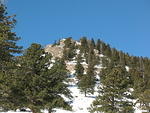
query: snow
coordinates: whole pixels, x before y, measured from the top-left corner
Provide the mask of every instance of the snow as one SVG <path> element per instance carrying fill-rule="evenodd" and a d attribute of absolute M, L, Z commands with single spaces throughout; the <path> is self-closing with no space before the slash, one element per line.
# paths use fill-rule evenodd
<path fill-rule="evenodd" d="M 56 113 L 89 113 L 87 108 L 89 108 L 91 103 L 92 103 L 96 96 L 94 95 L 89 95 L 86 97 L 85 98 L 84 94 L 80 93 L 79 88 L 78 90 L 77 86 L 70 86 L 69 89 L 71 90 L 73 98 L 73 102 L 71 104 L 73 108 L 73 111 L 67 111 L 59 109 L 56 109 Z"/>
<path fill-rule="evenodd" d="M 74 70 L 69 73 L 72 75 L 74 75 L 76 71 Z"/>
<path fill-rule="evenodd" d="M 103 68 L 102 65 L 103 64 L 98 64 L 100 65 L 95 65 L 95 68 Z"/>
<path fill-rule="evenodd" d="M 55 60 L 53 59 L 50 60 L 52 61 L 50 62 L 55 63 Z"/>
<path fill-rule="evenodd" d="M 51 69 L 53 66 L 53 64 L 50 64 L 48 67 L 48 69 Z"/>
<path fill-rule="evenodd" d="M 129 73 L 129 66 L 125 66 L 127 72 L 128 71 Z"/>
<path fill-rule="evenodd" d="M 96 75 L 96 79 L 100 80 L 100 76 L 98 75 Z"/>
<path fill-rule="evenodd" d="M 76 45 L 81 45 L 81 42 L 76 41 Z"/>
<path fill-rule="evenodd" d="M 65 39 L 67 38 L 64 38 L 60 40 L 64 41 L 67 40 Z"/>
<path fill-rule="evenodd" d="M 85 62 L 80 63 L 83 65 L 89 65 Z"/>
<path fill-rule="evenodd" d="M 77 56 L 79 53 L 80 55 L 80 50 L 78 48 L 76 51 Z"/>
<path fill-rule="evenodd" d="M 77 61 L 73 60 L 74 61 L 70 61 L 65 64 L 72 65 L 72 64 L 75 65 L 77 64 Z"/>
<path fill-rule="evenodd" d="M 104 55 L 102 54 L 98 55 L 101 57 L 104 57 Z"/>

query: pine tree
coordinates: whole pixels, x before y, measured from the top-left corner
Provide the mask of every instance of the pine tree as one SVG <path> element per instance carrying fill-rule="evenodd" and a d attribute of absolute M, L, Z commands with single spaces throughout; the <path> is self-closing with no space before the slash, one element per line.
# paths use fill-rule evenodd
<path fill-rule="evenodd" d="M 132 107 L 133 107 L 133 104 L 128 99 L 132 98 L 131 97 L 129 90 L 130 86 L 128 82 L 129 82 L 129 79 L 128 74 L 124 68 L 122 67 L 108 67 L 105 69 L 103 69 L 100 78 L 101 76 L 101 85 L 99 87 L 99 95 L 96 99 L 91 106 L 90 112 L 92 113 L 95 112 L 101 113 L 99 112 L 110 113 L 133 113 L 134 111 Z"/>
<path fill-rule="evenodd" d="M 150 109 L 150 105 L 149 107 L 150 101 L 150 96 L 149 98 L 150 92 L 150 77 L 148 72 L 146 71 L 145 71 L 144 67 L 147 68 L 147 65 L 144 65 L 143 58 L 138 59 L 140 60 L 139 67 L 131 67 L 133 68 L 129 70 L 131 71 L 129 71 L 131 76 L 132 76 L 133 84 L 133 90 L 134 88 L 133 94 L 137 101 L 136 102 L 136 103 L 140 103 L 140 106 L 139 107 L 144 110 L 147 110 L 149 113 Z M 132 65 L 134 65 L 133 63 Z"/>
<path fill-rule="evenodd" d="M 7 14 L 6 9 L 4 5 L 0 4 L 0 67 L 2 68 L 3 63 L 9 62 L 11 59 L 12 61 L 13 53 L 20 53 L 21 51 L 21 49 L 22 47 L 16 45 L 16 43 L 20 38 L 19 39 L 13 31 L 12 33 L 12 31 L 15 26 L 16 20 L 13 18 L 16 16 L 7 16 Z"/>
<path fill-rule="evenodd" d="M 84 53 L 85 57 L 88 52 L 89 50 L 88 42 L 86 37 L 82 37 L 80 40 L 81 44 L 80 49 L 81 53 Z"/>
<path fill-rule="evenodd" d="M 108 44 L 104 46 L 106 48 L 103 50 L 103 54 L 108 57 L 111 57 L 112 56 L 111 51 L 110 45 Z"/>
<path fill-rule="evenodd" d="M 50 64 L 48 59 L 45 58 L 48 57 L 49 57 L 50 60 L 50 56 L 47 56 L 44 52 L 44 50 L 40 44 L 33 43 L 24 53 L 23 56 L 20 57 L 20 63 L 19 61 L 20 68 L 17 72 L 18 76 L 17 75 L 18 83 L 16 84 L 21 84 L 21 91 L 24 95 L 24 101 L 20 103 L 22 103 L 24 107 L 29 108 L 30 108 L 33 113 L 40 113 L 40 109 L 42 109 L 44 104 L 42 99 L 43 91 L 45 91 L 44 88 L 45 81 L 44 80 L 44 74 L 42 74 L 48 71 L 47 67 L 49 63 Z M 19 95 L 18 96 L 19 98 Z"/>
<path fill-rule="evenodd" d="M 88 53 L 86 57 L 86 62 L 89 64 L 95 65 L 97 60 L 96 61 L 96 56 L 94 50 L 94 46 L 92 42 L 90 41 L 91 42 L 87 45 L 89 45 L 89 49 Z"/>
<path fill-rule="evenodd" d="M 79 80 L 78 85 L 79 88 L 82 93 L 83 91 L 86 97 L 88 93 L 94 94 L 92 93 L 94 93 L 94 89 L 96 81 L 96 79 L 94 73 L 94 65 L 90 64 L 88 65 L 87 74 L 83 75 L 81 79 Z"/>
<path fill-rule="evenodd" d="M 18 72 L 18 78 L 21 85 L 22 86 L 21 91 L 24 95 L 24 100 L 25 101 L 21 102 L 24 106 L 24 107 L 29 108 L 31 109 L 33 113 L 40 113 L 41 111 L 41 109 L 48 109 L 50 113 L 55 107 L 61 107 L 71 109 L 71 108 L 60 95 L 62 95 L 62 94 L 68 97 L 70 97 L 70 93 L 68 89 L 67 90 L 67 85 L 64 83 L 67 78 L 67 75 L 66 68 L 63 62 L 59 61 L 56 61 L 56 62 L 50 70 L 49 67 L 50 63 L 51 65 L 50 58 L 51 60 L 51 55 L 44 52 L 44 50 L 40 44 L 37 44 L 33 43 L 25 52 L 21 58 L 20 59 L 20 69 L 16 72 Z"/>
<path fill-rule="evenodd" d="M 88 44 L 89 48 L 86 60 L 88 64 L 87 73 L 81 77 L 80 78 L 79 82 L 78 83 L 79 88 L 82 93 L 83 91 L 86 97 L 87 93 L 91 93 L 92 94 L 94 93 L 94 89 L 96 81 L 94 70 L 95 70 L 94 67 L 96 63 L 96 58 L 94 50 L 94 44 L 91 40 Z"/>
<path fill-rule="evenodd" d="M 94 39 L 92 37 L 91 42 L 92 48 L 95 48 L 96 46 Z"/>
<path fill-rule="evenodd" d="M 63 58 L 65 60 L 72 60 L 72 58 L 74 58 L 76 54 L 75 51 L 75 47 L 76 49 L 75 44 L 72 40 L 72 38 L 68 38 L 64 41 L 65 47 L 64 45 Z"/>
<path fill-rule="evenodd" d="M 16 32 L 15 34 L 12 30 L 14 29 L 16 21 L 15 19 L 15 15 L 11 16 L 7 16 L 6 7 L 2 4 L 0 4 L 0 105 L 2 110 L 15 109 L 15 105 L 11 102 L 16 100 L 13 98 L 11 98 L 13 91 L 12 89 L 17 90 L 16 86 L 15 88 L 14 85 L 14 78 L 15 74 L 14 71 L 17 65 L 15 60 L 14 59 L 14 54 L 20 53 L 22 47 L 17 45 L 16 43 L 20 38 L 17 37 Z"/>
<path fill-rule="evenodd" d="M 75 67 L 75 72 L 76 76 L 78 79 L 79 80 L 83 77 L 84 73 L 84 68 L 81 63 L 81 59 L 82 60 L 80 53 L 77 58 L 77 63 Z"/>
<path fill-rule="evenodd" d="M 45 80 L 45 81 L 49 80 L 49 81 L 46 85 L 45 83 L 46 87 L 45 90 L 46 92 L 43 99 L 45 100 L 43 101 L 46 101 L 45 107 L 44 108 L 48 109 L 49 113 L 53 112 L 53 109 L 56 108 L 63 108 L 67 110 L 72 110 L 72 109 L 68 102 L 66 102 L 62 96 L 60 95 L 62 95 L 70 99 L 72 98 L 71 94 L 69 93 L 71 93 L 67 87 L 69 86 L 66 84 L 68 75 L 67 73 L 66 66 L 63 60 L 61 59 L 57 59 L 56 62 L 52 68 L 50 69 L 49 74 Z"/>
<path fill-rule="evenodd" d="M 96 44 L 96 48 L 99 52 L 100 55 L 101 53 L 101 47 L 102 43 L 100 39 L 98 39 Z"/>

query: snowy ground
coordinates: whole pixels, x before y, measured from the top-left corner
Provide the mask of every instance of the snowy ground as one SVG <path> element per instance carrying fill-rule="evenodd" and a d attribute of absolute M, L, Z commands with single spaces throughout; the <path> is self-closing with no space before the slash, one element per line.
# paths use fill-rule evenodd
<path fill-rule="evenodd" d="M 80 93 L 78 88 L 76 87 L 78 86 L 73 86 L 69 88 L 72 92 L 73 98 L 73 103 L 71 104 L 73 108 L 73 111 L 66 111 L 60 110 L 60 109 L 55 112 L 58 113 L 88 113 L 88 109 L 86 108 L 90 107 L 91 102 L 92 103 L 96 96 L 95 97 L 96 94 L 95 92 L 95 95 L 87 95 L 87 97 L 84 96 L 84 94 Z"/>

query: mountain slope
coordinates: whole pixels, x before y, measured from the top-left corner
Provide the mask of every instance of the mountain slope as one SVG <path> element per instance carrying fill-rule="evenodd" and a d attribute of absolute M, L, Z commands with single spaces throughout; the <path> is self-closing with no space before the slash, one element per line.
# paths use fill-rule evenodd
<path fill-rule="evenodd" d="M 66 38 L 68 39 L 63 39 L 58 42 L 54 44 L 47 45 L 45 48 L 45 51 L 52 55 L 51 64 L 49 67 L 50 70 L 53 65 L 53 64 L 57 58 L 62 58 L 65 62 L 69 77 L 68 80 L 68 85 L 69 85 L 68 89 L 72 92 L 73 97 L 71 101 L 66 99 L 70 104 L 71 106 L 72 104 L 73 111 L 68 111 L 60 109 L 55 109 L 57 113 L 89 113 L 89 108 L 92 103 L 100 93 L 98 92 L 98 88 L 101 84 L 101 71 L 109 66 L 114 61 L 113 63 L 114 67 L 121 66 L 123 66 L 130 75 L 131 73 L 131 77 L 133 81 L 132 85 L 132 91 L 136 90 L 137 89 L 133 86 L 139 82 L 135 81 L 134 83 L 134 80 L 141 79 L 149 77 L 149 69 L 150 59 L 146 58 L 131 56 L 128 54 L 111 47 L 107 44 L 101 41 L 97 41 L 96 43 L 91 40 L 86 40 L 88 39 L 82 37 L 80 41 L 75 41 L 71 38 Z M 79 90 L 78 83 L 79 81 L 76 75 L 76 70 L 75 68 L 79 59 L 81 64 L 84 68 L 84 75 L 88 74 L 87 73 L 89 64 L 92 62 L 94 66 L 94 76 L 96 77 L 96 81 L 95 90 L 94 94 L 87 94 L 87 97 L 85 97 L 84 93 L 81 93 L 80 88 Z M 135 113 L 142 113 L 142 111 L 139 107 L 139 103 L 137 103 L 135 109 Z M 135 74 L 133 70 L 135 70 L 139 72 L 140 73 L 139 77 Z M 149 85 L 147 85 L 149 82 L 148 78 L 144 87 L 149 88 Z M 138 96 L 140 95 L 138 94 L 136 98 L 136 99 L 131 100 L 135 103 L 135 101 L 139 99 Z M 141 90 L 137 92 L 142 94 Z M 140 86 L 135 86 L 137 87 L 141 86 L 139 85 Z"/>

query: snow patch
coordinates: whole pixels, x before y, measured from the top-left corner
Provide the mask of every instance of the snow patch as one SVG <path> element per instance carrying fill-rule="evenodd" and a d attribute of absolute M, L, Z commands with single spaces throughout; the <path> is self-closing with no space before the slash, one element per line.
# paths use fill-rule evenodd
<path fill-rule="evenodd" d="M 128 70 L 128 73 L 130 69 L 129 66 L 125 66 L 127 72 Z"/>

